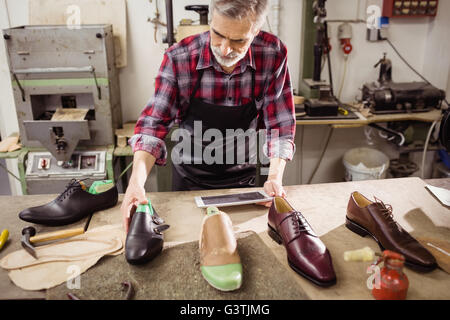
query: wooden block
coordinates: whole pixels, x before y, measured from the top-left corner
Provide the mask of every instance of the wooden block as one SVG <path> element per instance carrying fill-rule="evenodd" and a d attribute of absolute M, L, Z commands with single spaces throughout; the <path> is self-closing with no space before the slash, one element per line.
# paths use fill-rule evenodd
<path fill-rule="evenodd" d="M 19 137 L 18 133 L 14 133 L 2 141 L 0 141 L 0 152 L 11 152 L 16 150 L 20 148 L 20 145 L 18 145 Z"/>
<path fill-rule="evenodd" d="M 130 122 L 123 124 L 123 128 L 121 129 L 117 129 L 116 128 L 115 133 L 117 137 L 117 146 L 120 147 L 126 147 L 128 139 L 132 137 L 134 134 L 134 129 L 136 124 L 135 120 L 134 122 Z"/>
<path fill-rule="evenodd" d="M 117 146 L 120 147 L 125 147 L 127 144 L 127 137 L 123 136 L 117 136 Z"/>
<path fill-rule="evenodd" d="M 74 121 L 85 120 L 85 117 L 88 111 L 88 109 L 75 108 L 57 108 L 51 119 L 51 121 Z"/>
<path fill-rule="evenodd" d="M 303 98 L 305 97 L 299 96 L 295 96 L 294 94 L 294 103 L 295 105 L 302 104 L 303 104 L 305 99 Z"/>

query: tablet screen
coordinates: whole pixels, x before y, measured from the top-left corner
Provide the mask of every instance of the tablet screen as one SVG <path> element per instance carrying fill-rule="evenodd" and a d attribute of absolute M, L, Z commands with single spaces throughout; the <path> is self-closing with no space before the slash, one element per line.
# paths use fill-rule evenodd
<path fill-rule="evenodd" d="M 265 199 L 264 195 L 258 192 L 248 192 L 250 193 L 233 194 L 229 195 L 215 196 L 205 197 L 201 197 L 201 198 L 205 205 L 221 204 L 225 203 L 229 203 L 254 200 Z"/>

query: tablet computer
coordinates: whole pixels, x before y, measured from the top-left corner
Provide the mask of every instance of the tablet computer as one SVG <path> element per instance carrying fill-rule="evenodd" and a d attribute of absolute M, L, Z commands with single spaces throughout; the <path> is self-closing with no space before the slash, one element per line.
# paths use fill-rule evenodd
<path fill-rule="evenodd" d="M 201 197 L 199 196 L 195 198 L 196 205 L 200 208 L 206 208 L 212 206 L 218 207 L 231 206 L 256 203 L 272 201 L 273 198 L 268 196 L 264 191 L 254 191 L 256 192 L 251 192 L 232 194 L 213 196 Z"/>

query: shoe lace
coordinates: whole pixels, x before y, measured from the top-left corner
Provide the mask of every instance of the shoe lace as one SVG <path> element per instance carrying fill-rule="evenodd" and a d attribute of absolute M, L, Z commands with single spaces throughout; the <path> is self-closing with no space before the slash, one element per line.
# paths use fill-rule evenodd
<path fill-rule="evenodd" d="M 302 232 L 310 232 L 311 230 L 310 226 L 309 225 L 306 220 L 300 212 L 296 211 L 291 214 L 291 215 L 293 218 L 291 220 L 294 227 L 294 231 L 296 235 L 298 235 Z"/>
<path fill-rule="evenodd" d="M 397 224 L 393 217 L 393 209 L 391 205 L 390 204 L 386 204 L 382 201 L 376 197 L 374 195 L 375 202 L 380 205 L 378 206 L 385 219 L 387 220 L 389 224 Z"/>
<path fill-rule="evenodd" d="M 80 182 L 86 180 L 86 179 L 79 180 L 74 178 L 73 177 L 67 185 L 66 184 L 66 189 L 58 196 L 57 200 L 61 201 L 63 200 L 73 192 L 73 190 L 77 189 L 82 188 Z"/>

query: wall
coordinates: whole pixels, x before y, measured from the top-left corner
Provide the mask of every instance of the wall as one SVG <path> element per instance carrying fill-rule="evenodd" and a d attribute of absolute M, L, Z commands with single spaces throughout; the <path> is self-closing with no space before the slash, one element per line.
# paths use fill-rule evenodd
<path fill-rule="evenodd" d="M 447 91 L 447 97 L 450 97 L 450 78 L 448 53 L 450 49 L 450 38 L 447 33 L 450 28 L 450 20 L 446 15 L 450 10 L 450 1 L 440 1 L 439 5 L 438 14 L 436 18 L 421 18 L 391 19 L 388 34 L 391 41 L 410 64 L 436 86 Z M 349 57 L 346 76 L 340 100 L 347 102 L 360 98 L 363 83 L 376 80 L 378 76 L 378 69 L 372 68 L 385 52 L 393 64 L 393 80 L 398 82 L 405 81 L 422 81 L 400 59 L 386 42 L 366 42 L 366 23 L 351 23 L 353 31 L 352 44 L 353 50 Z M 284 184 L 293 184 L 306 183 L 315 167 L 322 151 L 329 128 L 325 126 L 298 126 L 296 137 L 297 152 L 292 163 L 288 164 L 284 180 Z M 335 129 L 321 165 L 312 183 L 319 183 L 343 180 L 345 171 L 342 160 L 345 151 L 355 147 L 370 146 L 364 132 L 364 128 L 354 128 L 352 129 Z M 327 20 L 366 20 L 366 9 L 369 4 L 376 4 L 381 5 L 381 0 L 330 0 L 326 1 Z M 337 28 L 341 22 L 329 22 L 332 49 L 331 58 L 334 88 L 337 96 L 344 72 L 344 59 L 337 36 Z M 372 130 L 371 137 L 374 147 L 384 152 L 391 159 L 398 158 L 399 154 L 396 148 L 379 137 L 376 131 Z M 434 152 L 428 152 L 425 173 L 426 178 L 431 176 Z M 422 152 L 411 153 L 411 159 L 420 166 Z M 328 71 L 325 66 L 322 75 L 322 79 L 328 79 Z M 299 148 L 303 140 L 303 153 Z M 417 171 L 413 176 L 419 176 L 421 171 Z"/>

